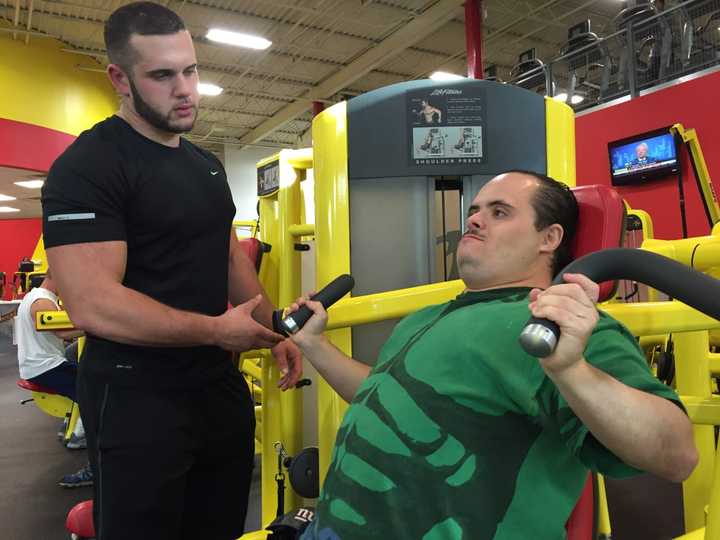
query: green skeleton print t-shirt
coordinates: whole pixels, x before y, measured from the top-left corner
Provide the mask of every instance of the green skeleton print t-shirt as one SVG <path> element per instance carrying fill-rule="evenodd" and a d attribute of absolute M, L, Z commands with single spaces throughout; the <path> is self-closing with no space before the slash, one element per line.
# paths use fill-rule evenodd
<path fill-rule="evenodd" d="M 521 350 L 517 339 L 528 318 L 528 288 L 512 288 L 462 294 L 447 304 L 428 307 L 402 320 L 386 343 L 369 377 L 360 385 L 338 432 L 332 460 L 317 507 L 316 518 L 303 536 L 303 540 L 369 539 L 418 540 L 462 539 L 483 540 L 556 540 L 565 538 L 565 524 L 586 481 L 588 468 L 614 477 L 628 476 L 639 472 L 619 460 L 589 434 L 540 367 L 538 361 Z M 619 323 L 603 313 L 584 353 L 588 361 L 628 385 L 679 402 L 677 395 L 652 375 L 632 335 Z"/>

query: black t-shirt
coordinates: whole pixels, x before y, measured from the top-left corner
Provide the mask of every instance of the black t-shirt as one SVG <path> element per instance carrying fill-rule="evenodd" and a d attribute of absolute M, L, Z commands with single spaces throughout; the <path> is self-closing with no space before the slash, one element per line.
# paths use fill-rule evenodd
<path fill-rule="evenodd" d="M 127 264 L 123 284 L 173 308 L 214 316 L 225 312 L 228 300 L 228 258 L 230 233 L 235 209 L 223 166 L 216 157 L 183 139 L 177 148 L 168 147 L 145 138 L 119 117 L 113 115 L 82 134 L 53 164 L 42 191 L 44 244 L 46 248 L 86 242 L 123 241 L 127 242 Z M 89 335 L 82 360 L 89 371 L 127 384 L 187 386 L 205 382 L 219 376 L 230 368 L 229 354 L 218 347 L 148 347 L 123 344 Z"/>

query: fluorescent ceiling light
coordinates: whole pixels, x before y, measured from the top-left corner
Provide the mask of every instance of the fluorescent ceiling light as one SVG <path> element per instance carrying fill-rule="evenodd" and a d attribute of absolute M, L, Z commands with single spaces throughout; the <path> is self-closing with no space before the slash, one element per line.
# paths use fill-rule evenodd
<path fill-rule="evenodd" d="M 429 76 L 430 79 L 437 81 L 451 81 L 464 79 L 465 77 L 456 74 L 440 71 L 436 71 Z"/>
<path fill-rule="evenodd" d="M 570 104 L 578 104 L 585 100 L 585 96 L 578 94 L 574 94 L 570 99 Z M 553 97 L 553 99 L 563 102 L 567 102 L 567 92 L 560 92 Z"/>
<path fill-rule="evenodd" d="M 216 96 L 223 92 L 223 88 L 213 84 L 209 83 L 198 83 L 198 90 L 201 95 Z"/>
<path fill-rule="evenodd" d="M 0 201 L 9 201 L 16 200 L 16 197 L 0 194 Z"/>
<path fill-rule="evenodd" d="M 0 206 L 0 213 L 6 213 L 15 212 L 19 212 L 20 210 L 16 208 L 7 206 Z"/>
<path fill-rule="evenodd" d="M 237 46 L 261 50 L 267 49 L 272 43 L 272 42 L 263 38 L 241 33 L 218 29 L 210 29 L 206 36 L 207 39 L 221 43 Z"/>
<path fill-rule="evenodd" d="M 35 179 L 37 180 L 19 181 L 13 184 L 26 188 L 31 189 L 38 189 L 42 187 L 45 181 L 41 179 Z"/>

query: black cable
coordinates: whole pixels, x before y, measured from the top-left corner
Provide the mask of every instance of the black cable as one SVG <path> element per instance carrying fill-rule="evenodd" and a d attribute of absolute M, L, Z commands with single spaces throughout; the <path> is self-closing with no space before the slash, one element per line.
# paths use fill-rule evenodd
<path fill-rule="evenodd" d="M 442 209 L 442 234 L 443 240 L 442 244 L 443 248 L 443 261 L 444 281 L 448 280 L 447 267 L 447 235 L 445 217 L 446 206 L 445 197 L 445 188 L 443 185 L 441 189 Z"/>
<path fill-rule="evenodd" d="M 623 300 L 626 301 L 630 299 L 639 293 L 639 287 L 638 282 L 634 281 L 633 282 L 633 289 L 630 293 L 623 297 Z"/>
<path fill-rule="evenodd" d="M 694 269 L 694 259 L 696 251 L 701 244 L 699 243 L 694 246 L 694 247 L 691 254 L 690 265 L 690 267 Z"/>

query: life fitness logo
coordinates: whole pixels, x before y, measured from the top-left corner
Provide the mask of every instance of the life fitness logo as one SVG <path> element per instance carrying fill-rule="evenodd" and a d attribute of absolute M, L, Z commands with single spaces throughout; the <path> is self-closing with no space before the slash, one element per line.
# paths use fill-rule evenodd
<path fill-rule="evenodd" d="M 314 518 L 314 512 L 310 510 L 305 508 L 300 508 L 297 512 L 294 517 L 296 520 L 308 523 L 312 522 Z"/>
<path fill-rule="evenodd" d="M 431 92 L 430 96 L 443 95 L 458 95 L 463 93 L 462 90 L 454 89 L 436 89 Z"/>

